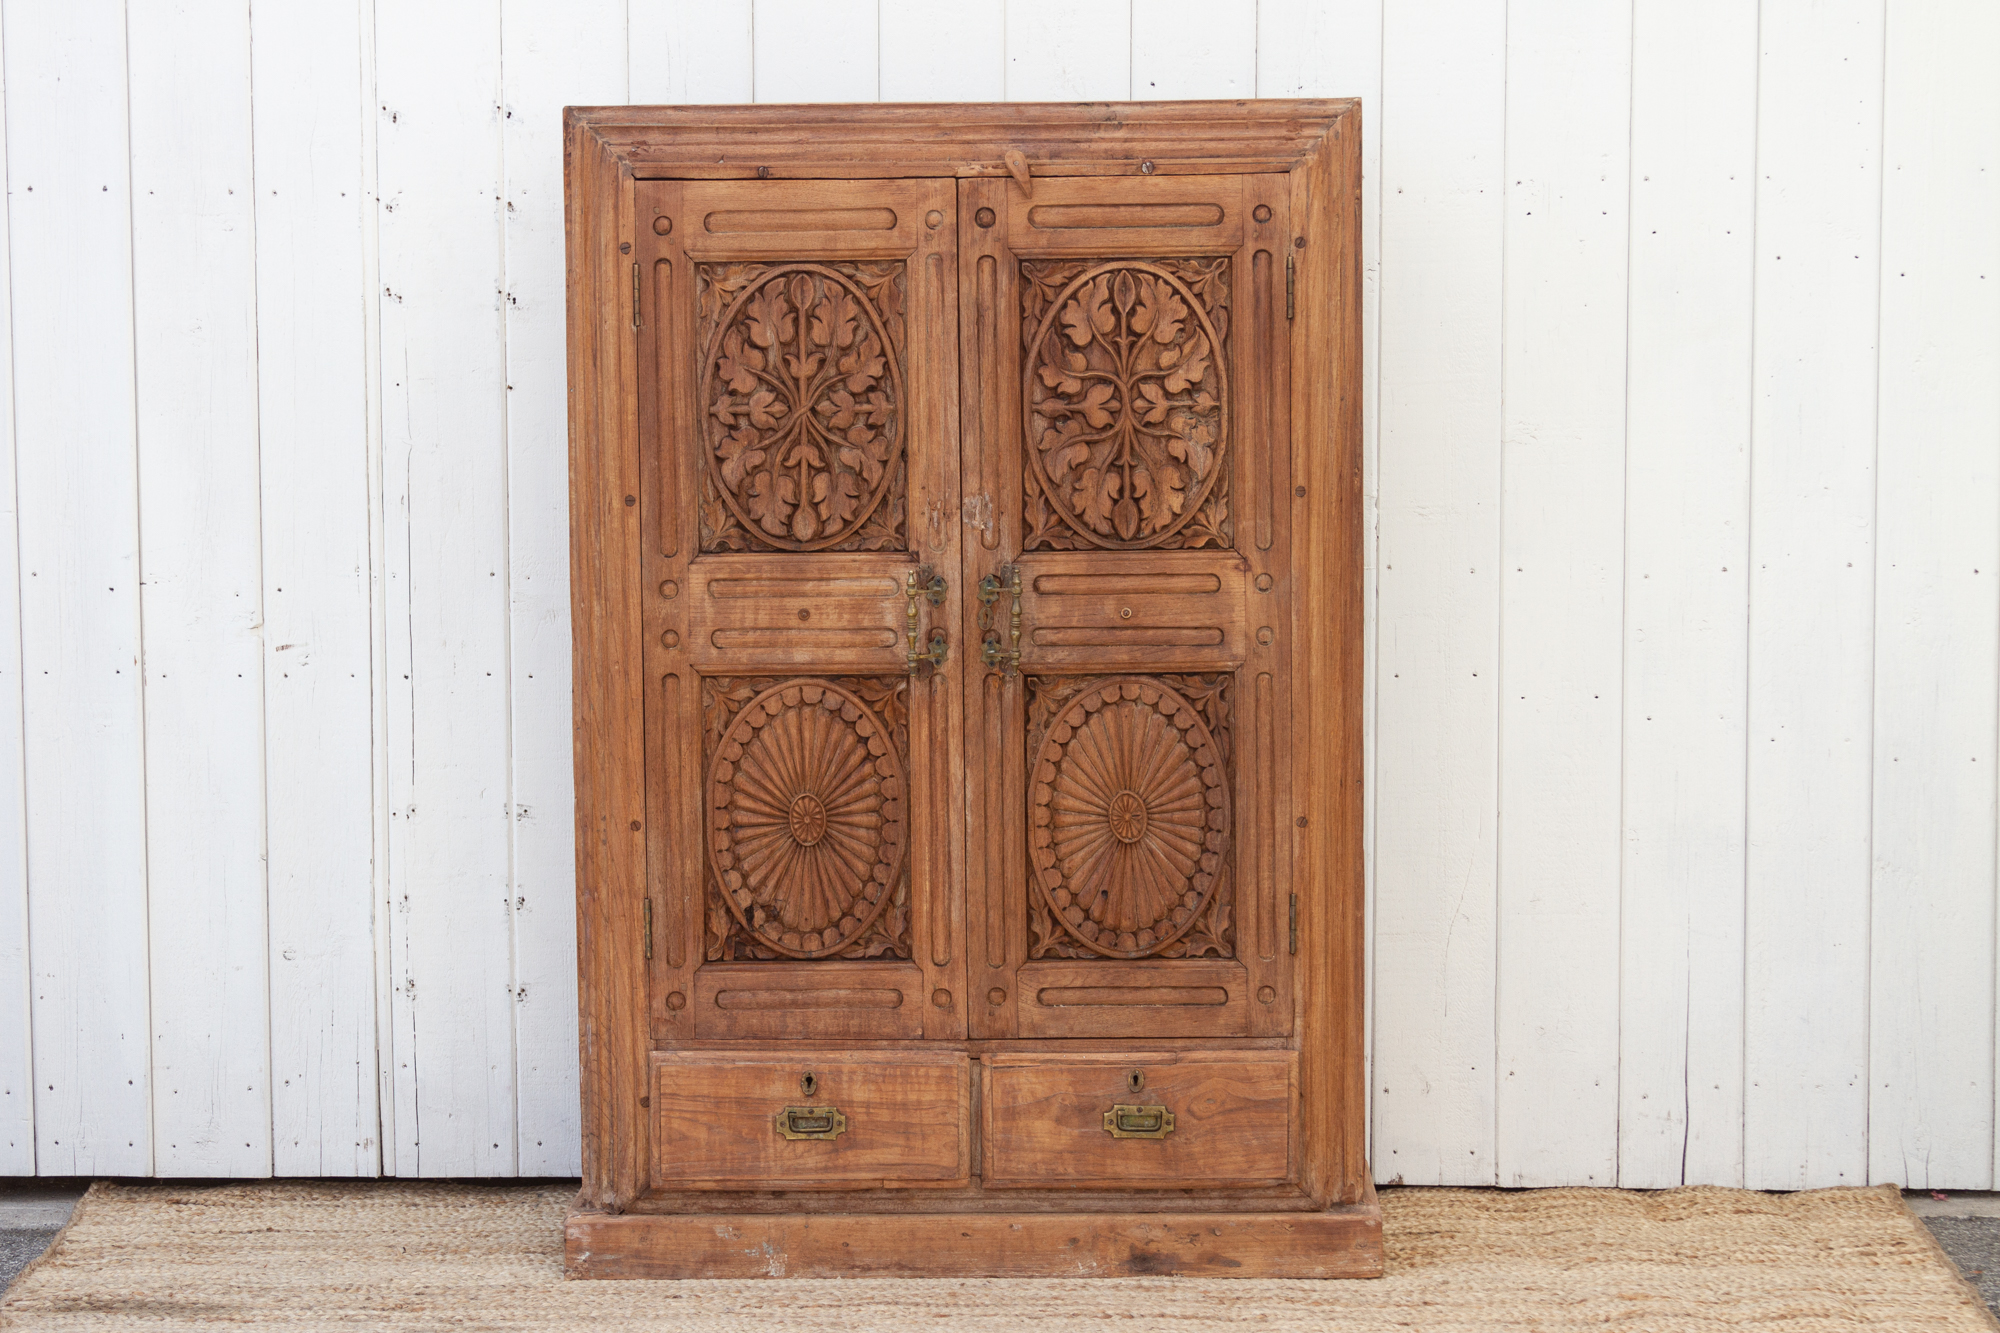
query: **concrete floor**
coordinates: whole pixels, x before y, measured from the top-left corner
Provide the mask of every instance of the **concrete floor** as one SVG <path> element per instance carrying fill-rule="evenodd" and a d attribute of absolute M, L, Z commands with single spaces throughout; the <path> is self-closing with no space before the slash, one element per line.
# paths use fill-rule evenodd
<path fill-rule="evenodd" d="M 0 1181 L 0 1288 L 4 1288 L 28 1263 L 40 1255 L 66 1221 L 88 1182 L 38 1182 Z"/>
<path fill-rule="evenodd" d="M 1925 1192 L 1908 1192 L 1905 1197 L 1910 1207 L 1927 1225 L 1969 1281 L 1974 1282 L 1989 1307 L 2000 1317 L 2000 1194 L 1964 1192 L 1938 1199 Z M 43 1252 L 65 1221 L 87 1182 L 0 1182 L 0 1289 L 10 1282 L 26 1265 Z"/>
<path fill-rule="evenodd" d="M 1996 1316 L 2000 1316 L 2000 1194 L 1989 1192 L 1953 1192 L 1938 1200 L 1927 1192 L 1913 1191 L 1905 1194 L 1907 1204 L 1928 1226 L 1968 1280 L 1978 1287 L 1981 1297 Z"/>

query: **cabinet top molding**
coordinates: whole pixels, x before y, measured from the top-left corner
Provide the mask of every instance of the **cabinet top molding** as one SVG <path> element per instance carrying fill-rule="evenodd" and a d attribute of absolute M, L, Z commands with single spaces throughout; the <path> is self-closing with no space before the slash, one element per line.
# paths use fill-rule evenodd
<path fill-rule="evenodd" d="M 920 103 L 568 107 L 563 114 L 571 143 L 582 135 L 636 178 L 727 179 L 750 178 L 1008 176 L 1008 153 L 1024 156 L 1034 176 L 1286 172 L 1315 155 L 1324 141 L 1358 131 L 1359 99 L 1247 99 L 1232 101 L 1053 103 Z"/>

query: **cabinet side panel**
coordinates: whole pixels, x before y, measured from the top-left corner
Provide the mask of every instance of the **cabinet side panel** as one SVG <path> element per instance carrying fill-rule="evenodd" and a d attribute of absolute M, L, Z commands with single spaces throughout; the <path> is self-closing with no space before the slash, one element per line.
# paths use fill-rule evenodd
<path fill-rule="evenodd" d="M 1296 822 L 1299 1025 L 1304 1187 L 1318 1200 L 1351 1204 L 1367 1189 L 1362 1067 L 1364 884 L 1362 825 L 1361 383 L 1360 154 L 1359 111 L 1346 112 L 1293 176 L 1292 215 L 1298 240 L 1293 333 L 1294 571 L 1302 589 L 1295 602 L 1295 639 L 1305 651 L 1297 678 L 1304 703 L 1302 734 L 1315 739 L 1295 756 L 1293 767 L 1302 796 Z"/>
<path fill-rule="evenodd" d="M 639 508 L 624 501 L 638 489 L 630 325 L 629 264 L 618 251 L 631 183 L 585 125 L 571 121 L 566 153 L 571 415 L 571 500 L 580 1032 L 584 1202 L 620 1208 L 640 1190 L 646 1127 L 638 1113 L 643 1088 L 646 1026 L 643 957 L 637 930 L 643 887 L 643 746 L 638 634 Z"/>

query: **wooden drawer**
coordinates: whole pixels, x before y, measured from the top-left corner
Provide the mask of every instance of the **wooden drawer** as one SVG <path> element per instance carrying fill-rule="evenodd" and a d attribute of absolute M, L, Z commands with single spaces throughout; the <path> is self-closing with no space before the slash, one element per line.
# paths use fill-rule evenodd
<path fill-rule="evenodd" d="M 653 1183 L 666 1188 L 933 1186 L 965 1183 L 969 1176 L 970 1064 L 960 1052 L 800 1053 L 758 1052 L 660 1052 L 653 1055 L 651 1106 L 654 1134 Z"/>
<path fill-rule="evenodd" d="M 1296 1054 L 1289 1052 L 1188 1052 L 1184 1051 L 1070 1055 L 996 1054 L 986 1058 L 982 1127 L 984 1183 L 1001 1187 L 1253 1185 L 1291 1180 L 1296 1116 Z"/>

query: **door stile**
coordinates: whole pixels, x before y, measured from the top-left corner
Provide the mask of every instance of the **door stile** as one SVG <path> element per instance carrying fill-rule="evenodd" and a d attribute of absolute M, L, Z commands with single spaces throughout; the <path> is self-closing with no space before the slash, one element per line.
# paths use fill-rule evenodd
<path fill-rule="evenodd" d="M 1238 952 L 1249 973 L 1251 1035 L 1289 1036 L 1294 1012 L 1292 904 L 1296 891 L 1291 853 L 1296 783 L 1283 780 L 1300 739 L 1290 720 L 1299 716 L 1292 684 L 1307 664 L 1294 659 L 1291 517 L 1293 478 L 1290 418 L 1290 324 L 1286 303 L 1287 258 L 1291 250 L 1290 181 L 1285 175 L 1265 174 L 1243 177 L 1244 238 L 1235 260 L 1241 283 L 1236 434 L 1236 476 L 1243 517 L 1235 544 L 1249 565 L 1246 659 L 1238 675 L 1238 838 L 1242 947 Z"/>
<path fill-rule="evenodd" d="M 920 608 L 925 623 L 948 629 L 946 663 L 911 679 L 912 815 L 913 847 L 925 853 L 921 867 L 913 867 L 912 897 L 922 895 L 925 907 L 915 915 L 913 954 L 925 972 L 923 1036 L 928 1039 L 964 1038 L 967 1028 L 964 880 L 966 809 L 964 787 L 953 776 L 966 768 L 963 695 L 968 644 L 954 624 L 964 600 L 961 510 L 956 197 L 952 180 L 928 182 L 923 225 L 909 271 L 912 308 L 920 308 L 922 336 L 911 344 L 912 382 L 928 384 L 932 390 L 915 396 L 922 413 L 910 432 L 909 544 L 919 564 L 948 580 L 941 606 Z"/>
<path fill-rule="evenodd" d="M 1025 727 L 1023 680 L 1012 664 L 983 661 L 984 644 L 1009 653 L 1012 592 L 1001 590 L 986 604 L 979 599 L 982 579 L 1004 585 L 1019 556 L 1021 524 L 1018 434 L 1019 333 L 1016 277 L 999 219 L 1004 217 L 1013 180 L 964 178 L 958 181 L 959 284 L 962 325 L 960 367 L 966 492 L 960 633 L 966 682 L 967 826 L 965 896 L 970 927 L 969 1030 L 973 1037 L 996 1039 L 1018 1035 L 1016 973 L 1027 954 L 1027 919 L 1018 902 L 1027 874 L 1019 819 L 1026 774 L 1019 738 Z"/>
<path fill-rule="evenodd" d="M 693 304 L 686 288 L 693 268 L 683 247 L 683 189 L 679 182 L 660 182 L 642 188 L 633 231 L 639 305 L 636 334 L 639 352 L 642 540 L 647 752 L 682 774 L 698 773 L 701 766 L 700 680 L 689 655 L 687 611 L 691 589 L 695 439 L 693 415 L 674 406 L 693 402 Z M 698 807 L 681 785 L 661 779 L 659 768 L 648 763 L 647 913 L 638 924 L 651 978 L 649 1009 L 653 1041 L 678 1044 L 693 1038 L 693 975 L 701 960 L 701 860 L 688 852 L 701 846 Z"/>

